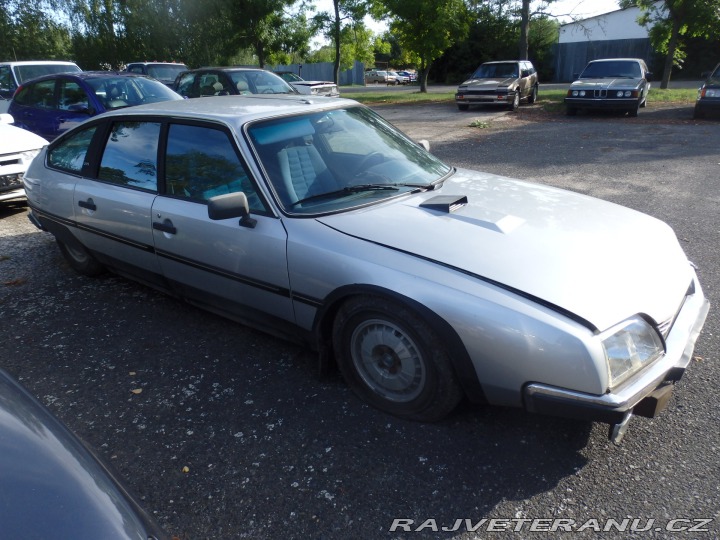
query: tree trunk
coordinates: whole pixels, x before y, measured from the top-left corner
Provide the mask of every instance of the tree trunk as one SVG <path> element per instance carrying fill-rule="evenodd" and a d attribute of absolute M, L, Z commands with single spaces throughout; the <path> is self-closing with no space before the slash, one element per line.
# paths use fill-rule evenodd
<path fill-rule="evenodd" d="M 674 57 L 678 44 L 680 30 L 682 23 L 676 16 L 673 21 L 670 39 L 668 43 L 668 51 L 665 60 L 664 70 L 660 88 L 663 89 L 667 89 L 668 87 L 674 62 Z"/>
<path fill-rule="evenodd" d="M 530 19 L 529 15 L 530 9 L 530 0 L 522 0 L 520 36 L 519 45 L 519 60 L 528 60 L 529 44 L 529 27 Z"/>
<path fill-rule="evenodd" d="M 334 71 L 334 82 L 339 85 L 340 59 L 340 51 L 341 47 L 340 40 L 341 35 L 340 28 L 339 0 L 333 0 L 335 17 L 333 30 L 335 50 Z"/>

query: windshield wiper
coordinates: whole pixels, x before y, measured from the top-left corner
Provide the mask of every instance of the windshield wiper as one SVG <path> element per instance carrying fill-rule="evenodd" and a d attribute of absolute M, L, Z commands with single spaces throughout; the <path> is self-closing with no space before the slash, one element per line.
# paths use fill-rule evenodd
<path fill-rule="evenodd" d="M 291 204 L 292 207 L 309 201 L 335 197 L 366 191 L 378 191 L 391 190 L 396 191 L 400 189 L 394 185 L 384 184 L 360 184 L 358 185 L 348 186 L 338 190 L 314 195 L 301 199 Z"/>

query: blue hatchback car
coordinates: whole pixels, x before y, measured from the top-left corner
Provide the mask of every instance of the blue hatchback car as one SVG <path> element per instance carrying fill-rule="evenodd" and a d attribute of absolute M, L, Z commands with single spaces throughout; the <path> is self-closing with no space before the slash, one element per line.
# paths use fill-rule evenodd
<path fill-rule="evenodd" d="M 142 104 L 173 100 L 179 100 L 183 98 L 160 82 L 150 77 L 130 73 L 101 71 L 93 72 L 86 72 L 53 74 L 36 78 L 21 85 L 15 93 L 8 109 L 15 121 L 15 125 L 37 134 L 49 141 L 92 116 L 111 110 Z"/>

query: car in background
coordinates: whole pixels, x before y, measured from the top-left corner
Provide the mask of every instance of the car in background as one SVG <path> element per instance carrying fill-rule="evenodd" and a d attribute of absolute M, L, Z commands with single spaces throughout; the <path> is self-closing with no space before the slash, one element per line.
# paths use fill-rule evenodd
<path fill-rule="evenodd" d="M 12 115 L 5 113 L 0 113 L 0 202 L 4 202 L 25 199 L 25 194 L 22 182 L 23 176 L 32 159 L 37 155 L 42 147 L 47 144 L 46 140 L 32 133 L 12 125 L 14 121 Z"/>
<path fill-rule="evenodd" d="M 395 78 L 396 82 L 401 85 L 406 85 L 410 83 L 410 79 L 408 76 L 399 74 L 398 72 L 392 71 L 388 71 L 388 75 Z"/>
<path fill-rule="evenodd" d="M 397 85 L 398 83 L 396 77 L 389 72 L 385 70 L 377 70 L 373 69 L 366 72 L 364 77 L 366 86 L 368 84 L 378 84 L 383 83 L 387 85 Z"/>
<path fill-rule="evenodd" d="M 410 83 L 413 83 L 417 81 L 417 74 L 416 72 L 406 71 L 398 71 L 397 73 L 400 75 L 407 77 Z"/>
<path fill-rule="evenodd" d="M 142 509 L 117 475 L 110 469 L 59 420 L 6 371 L 0 369 L 0 477 L 2 481 L 2 495 L 0 499 L 0 518 L 3 539 L 63 539 L 86 540 L 96 539 L 131 540 L 151 540 L 168 538 L 155 521 Z"/>
<path fill-rule="evenodd" d="M 671 227 L 652 216 L 580 194 L 445 164 L 367 107 L 348 99 L 309 100 L 304 96 L 249 95 L 173 101 L 108 112 L 68 132 L 45 147 L 33 161 L 24 179 L 32 223 L 53 235 L 68 264 L 79 273 L 94 277 L 108 268 L 237 321 L 302 342 L 318 352 L 318 366 L 326 371 L 336 364 L 351 389 L 367 403 L 401 418 L 433 422 L 447 416 L 463 399 L 612 424 L 612 439 L 619 442 L 633 414 L 653 417 L 667 405 L 673 386 L 691 362 L 694 344 L 707 316 L 708 305 L 695 271 Z"/>
<path fill-rule="evenodd" d="M 214 96 L 265 94 L 298 94 L 298 91 L 279 76 L 265 69 L 248 67 L 208 67 L 185 71 L 177 76 L 173 88 L 178 94 L 185 98 L 193 98 Z"/>
<path fill-rule="evenodd" d="M 612 58 L 594 60 L 590 62 L 571 85 L 564 100 L 567 116 L 575 116 L 578 110 L 609 110 L 626 112 L 630 117 L 637 117 L 640 108 L 645 107 L 648 93 L 651 86 L 650 81 L 652 76 L 644 60 L 637 58 Z"/>
<path fill-rule="evenodd" d="M 460 84 L 455 95 L 455 101 L 459 110 L 463 111 L 468 110 L 471 105 L 500 105 L 514 112 L 524 100 L 530 105 L 536 101 L 539 88 L 538 74 L 532 63 L 524 60 L 511 60 L 507 61 L 494 61 L 481 64 L 469 79 Z"/>
<path fill-rule="evenodd" d="M 143 104 L 171 100 L 181 100 L 182 98 L 162 83 L 148 76 L 122 72 L 96 71 L 86 71 L 75 73 L 63 73 L 36 78 L 20 86 L 10 104 L 8 111 L 15 120 L 15 125 L 32 132 L 48 140 L 52 140 L 63 132 L 95 115 L 111 110 Z"/>
<path fill-rule="evenodd" d="M 699 88 L 693 115 L 694 118 L 703 118 L 710 114 L 720 112 L 720 64 L 718 64 L 712 72 L 708 76 L 703 85 Z"/>
<path fill-rule="evenodd" d="M 189 70 L 188 66 L 182 63 L 168 62 L 132 62 L 126 65 L 124 71 L 132 73 L 147 75 L 158 80 L 167 86 L 172 87 L 176 78 L 180 73 Z"/>
<path fill-rule="evenodd" d="M 303 79 L 298 75 L 293 72 L 287 71 L 276 71 L 275 73 L 296 89 L 299 93 L 309 95 L 325 97 L 337 97 L 340 95 L 336 83 L 329 81 L 308 81 Z"/>
<path fill-rule="evenodd" d="M 63 61 L 46 61 L 28 61 L 0 62 L 0 113 L 6 112 L 10 101 L 18 87 L 25 81 L 44 75 L 66 72 L 78 72 L 82 69 L 73 62 Z"/>

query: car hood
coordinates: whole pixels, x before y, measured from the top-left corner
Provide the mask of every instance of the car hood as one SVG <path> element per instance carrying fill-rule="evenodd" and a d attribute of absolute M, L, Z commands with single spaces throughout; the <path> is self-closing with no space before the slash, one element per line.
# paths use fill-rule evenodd
<path fill-rule="evenodd" d="M 304 80 L 302 81 L 294 81 L 291 83 L 295 85 L 308 86 L 313 86 L 322 85 L 335 86 L 335 83 L 328 81 L 312 81 Z"/>
<path fill-rule="evenodd" d="M 462 89 L 485 88 L 492 88 L 500 86 L 503 87 L 511 86 L 518 79 L 510 77 L 512 78 L 505 78 L 471 79 L 464 82 L 458 87 Z"/>
<path fill-rule="evenodd" d="M 657 219 L 615 204 L 559 189 L 466 170 L 459 170 L 438 190 L 413 195 L 398 202 L 379 205 L 362 210 L 319 218 L 321 222 L 345 234 L 418 256 L 498 284 L 575 314 L 600 331 L 638 313 L 647 314 L 658 322 L 666 321 L 674 316 L 693 279 L 693 271 L 671 228 Z M 429 209 L 420 205 L 437 196 L 467 196 L 468 203 L 453 212 Z"/>
<path fill-rule="evenodd" d="M 707 88 L 716 88 L 720 87 L 720 78 L 713 77 L 708 79 L 707 80 L 703 85 Z"/>
<path fill-rule="evenodd" d="M 45 139 L 27 130 L 3 123 L 0 123 L 0 153 L 7 154 L 22 152 L 30 150 L 35 150 L 43 147 L 47 142 Z"/>
<path fill-rule="evenodd" d="M 575 81 L 571 84 L 571 89 L 598 90 L 613 88 L 637 88 L 642 83 L 644 79 L 635 79 L 622 77 L 620 78 L 609 78 L 587 79 L 583 79 Z"/>

